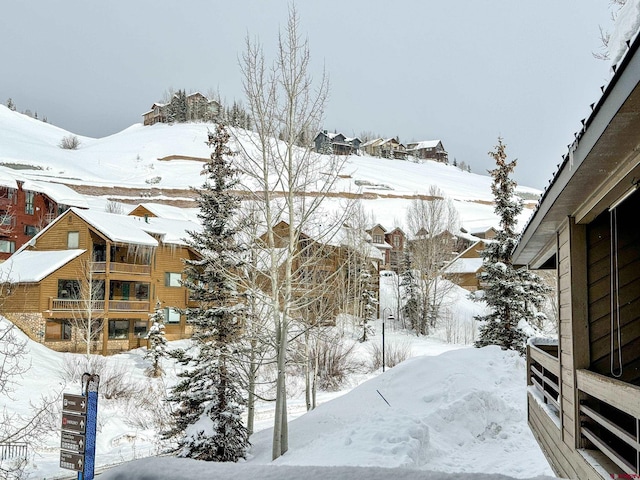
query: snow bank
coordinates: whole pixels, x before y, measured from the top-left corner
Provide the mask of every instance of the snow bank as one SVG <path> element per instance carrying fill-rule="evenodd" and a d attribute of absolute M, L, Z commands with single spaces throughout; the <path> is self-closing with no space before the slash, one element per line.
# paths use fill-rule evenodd
<path fill-rule="evenodd" d="M 610 36 L 608 46 L 610 59 L 612 65 L 616 65 L 623 57 L 627 49 L 626 42 L 633 40 L 640 26 L 640 0 L 629 0 L 621 8 L 618 13 L 613 31 Z"/>
<path fill-rule="evenodd" d="M 427 472 L 403 469 L 390 469 L 375 467 L 299 467 L 270 465 L 262 466 L 243 464 L 227 464 L 200 462 L 192 460 L 160 458 L 137 461 L 111 470 L 99 476 L 105 480 L 184 480 L 208 478 L 219 480 L 299 480 L 303 478 L 307 480 L 387 480 L 391 478 L 399 480 L 505 480 L 512 478 L 503 475 L 475 473 L 467 474 L 452 474 L 437 472 Z M 550 480 L 556 477 L 544 476 L 531 480 Z"/>

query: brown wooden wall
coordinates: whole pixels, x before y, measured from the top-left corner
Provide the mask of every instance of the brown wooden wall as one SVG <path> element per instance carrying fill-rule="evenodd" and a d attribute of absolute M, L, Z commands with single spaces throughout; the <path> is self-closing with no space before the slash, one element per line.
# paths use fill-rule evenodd
<path fill-rule="evenodd" d="M 590 370 L 608 376 L 613 376 L 611 365 L 611 301 L 612 261 L 618 264 L 619 299 L 613 298 L 614 303 L 619 300 L 619 307 L 622 349 L 622 376 L 618 378 L 623 381 L 640 385 L 640 230 L 637 223 L 637 213 L 640 206 L 640 195 L 636 193 L 617 208 L 617 255 L 611 255 L 612 237 L 611 214 L 607 210 L 588 225 L 589 338 L 591 357 Z M 614 324 L 614 339 L 616 343 L 614 372 L 618 373 L 617 336 Z M 614 314 L 617 309 L 614 304 Z"/>
<path fill-rule="evenodd" d="M 574 397 L 573 386 L 575 382 L 573 364 L 573 343 L 571 323 L 572 317 L 571 286 L 570 225 L 567 221 L 561 229 L 558 236 L 558 297 L 560 314 L 559 337 L 559 357 L 561 372 L 560 387 L 561 403 L 562 438 L 567 445 L 573 445 L 575 441 L 574 413 Z"/>

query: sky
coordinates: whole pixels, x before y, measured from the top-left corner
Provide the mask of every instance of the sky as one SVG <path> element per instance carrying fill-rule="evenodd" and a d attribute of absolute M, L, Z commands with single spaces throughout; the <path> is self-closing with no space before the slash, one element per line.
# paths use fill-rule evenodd
<path fill-rule="evenodd" d="M 441 139 L 451 158 L 469 164 L 474 172 L 483 173 L 494 165 L 487 154 L 503 136 L 509 157 L 519 159 L 514 178 L 520 184 L 544 189 L 593 102 L 600 97 L 600 88 L 610 77 L 609 63 L 592 57 L 600 49 L 599 28 L 612 29 L 608 0 L 542 0 L 530 2 L 508 0 L 408 1 L 354 0 L 298 1 L 301 29 L 308 37 L 312 59 L 311 71 L 317 79 L 324 66 L 332 83 L 323 128 L 350 136 L 370 132 L 386 137 L 397 136 L 403 141 Z M 239 59 L 247 36 L 260 39 L 268 59 L 272 58 L 279 28 L 287 21 L 287 0 L 256 1 L 176 0 L 114 0 L 107 2 L 29 0 L 4 2 L 0 21 L 0 103 L 12 98 L 19 111 L 29 110 L 78 135 L 104 137 L 142 121 L 142 114 L 171 88 L 205 93 L 218 92 L 227 102 L 243 99 Z"/>

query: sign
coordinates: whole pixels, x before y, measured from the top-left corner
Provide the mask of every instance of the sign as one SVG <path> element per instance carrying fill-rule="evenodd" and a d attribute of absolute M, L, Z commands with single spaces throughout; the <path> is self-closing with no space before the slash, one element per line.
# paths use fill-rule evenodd
<path fill-rule="evenodd" d="M 83 453 L 85 449 L 85 436 L 80 434 L 76 434 L 68 432 L 63 431 L 61 435 L 61 449 L 64 450 L 71 451 L 69 452 Z"/>
<path fill-rule="evenodd" d="M 63 394 L 63 410 L 68 412 L 85 414 L 87 409 L 87 398 L 79 395 Z"/>
<path fill-rule="evenodd" d="M 60 467 L 71 470 L 79 471 L 83 471 L 84 465 L 84 455 L 80 454 L 73 453 L 62 450 L 60 453 Z"/>
<path fill-rule="evenodd" d="M 65 413 L 63 411 L 62 420 L 62 429 L 73 432 L 81 433 L 85 432 L 86 421 L 86 417 L 83 415 L 76 415 Z"/>

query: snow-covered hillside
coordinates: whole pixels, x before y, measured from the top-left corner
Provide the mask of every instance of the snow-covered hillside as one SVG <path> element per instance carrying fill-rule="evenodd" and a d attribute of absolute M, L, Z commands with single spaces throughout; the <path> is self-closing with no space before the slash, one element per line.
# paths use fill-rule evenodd
<path fill-rule="evenodd" d="M 61 182 L 70 185 L 112 186 L 133 188 L 145 201 L 164 200 L 192 186 L 200 186 L 202 162 L 197 159 L 209 158 L 210 151 L 205 142 L 210 124 L 189 123 L 185 124 L 143 126 L 137 124 L 108 137 L 98 139 L 79 137 L 80 145 L 77 150 L 66 150 L 59 147 L 60 141 L 72 133 L 0 106 L 0 165 L 19 166 L 21 174 L 33 179 Z M 455 202 L 463 226 L 469 230 L 479 226 L 498 226 L 491 204 L 490 176 L 461 171 L 455 167 L 430 161 L 422 163 L 360 156 L 349 156 L 337 187 L 338 192 L 366 194 L 363 206 L 373 217 L 374 221 L 388 227 L 404 225 L 406 209 L 415 195 L 425 195 L 434 184 Z M 522 186 L 517 189 L 531 199 L 541 192 Z M 94 199 L 89 203 L 98 209 L 104 202 Z M 526 208 L 520 220 L 524 222 L 532 211 Z M 237 139 L 246 138 L 247 132 L 237 131 Z M 110 192 L 110 198 L 118 198 L 118 192 Z M 135 200 L 125 195 L 128 201 Z"/>

